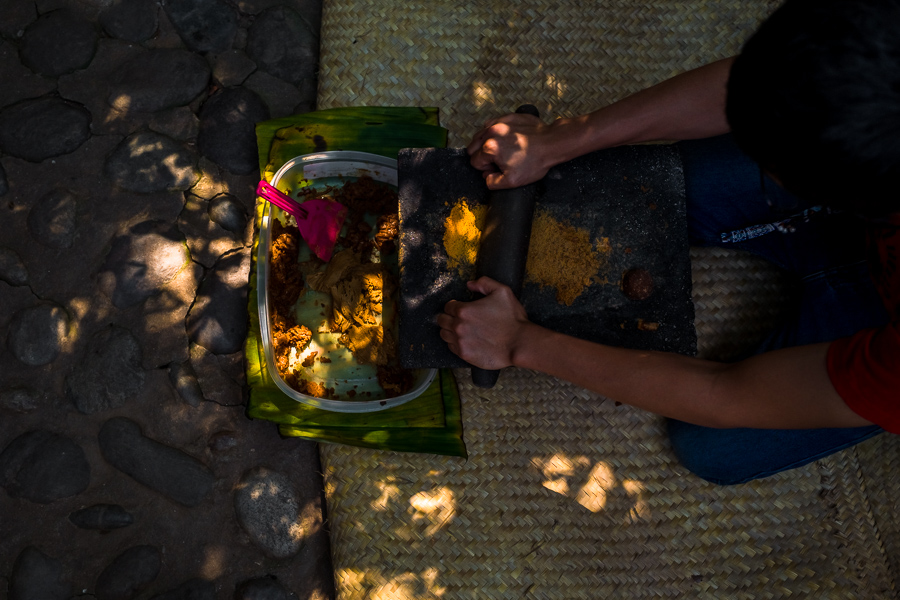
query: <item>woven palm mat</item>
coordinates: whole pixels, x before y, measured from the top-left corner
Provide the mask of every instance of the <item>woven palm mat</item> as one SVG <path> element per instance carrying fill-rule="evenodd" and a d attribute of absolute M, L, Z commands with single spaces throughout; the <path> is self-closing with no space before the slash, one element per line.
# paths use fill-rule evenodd
<path fill-rule="evenodd" d="M 744 39 L 778 3 L 772 0 L 644 1 L 602 0 L 588 1 L 518 0 L 510 3 L 491 0 L 412 0 L 397 3 L 378 0 L 325 0 L 321 37 L 318 109 L 354 105 L 439 106 L 442 124 L 450 130 L 449 145 L 463 146 L 487 118 L 510 112 L 523 103 L 534 103 L 546 117 L 569 116 L 585 113 L 684 71 L 736 53 Z"/>
<path fill-rule="evenodd" d="M 745 485 L 717 488 L 687 473 L 673 457 L 659 418 L 529 370 L 506 369 L 494 390 L 472 388 L 466 371 L 458 371 L 469 460 L 321 445 L 337 589 L 339 599 L 472 598 L 894 598 L 900 568 L 899 493 L 893 475 L 900 453 L 897 436 L 885 435 L 807 466 Z M 777 2 L 703 1 L 485 2 L 330 0 L 324 3 L 318 108 L 358 105 L 438 105 L 453 146 L 464 145 L 484 120 L 531 101 L 549 118 L 584 113 L 688 69 L 734 53 Z M 791 295 L 782 275 L 755 257 L 717 249 L 691 249 L 700 356 L 728 360 L 755 346 L 780 316 Z"/>

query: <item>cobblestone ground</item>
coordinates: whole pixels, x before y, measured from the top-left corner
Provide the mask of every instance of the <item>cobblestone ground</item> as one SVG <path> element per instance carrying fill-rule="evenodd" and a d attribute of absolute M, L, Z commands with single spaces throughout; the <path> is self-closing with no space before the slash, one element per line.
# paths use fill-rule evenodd
<path fill-rule="evenodd" d="M 0 14 L 0 354 L 0 598 L 59 600 L 88 595 L 99 599 L 332 598 L 333 584 L 316 445 L 279 437 L 274 424 L 246 419 L 242 345 L 248 326 L 246 306 L 255 181 L 258 177 L 254 122 L 314 109 L 320 4 L 318 0 L 6 0 Z"/>

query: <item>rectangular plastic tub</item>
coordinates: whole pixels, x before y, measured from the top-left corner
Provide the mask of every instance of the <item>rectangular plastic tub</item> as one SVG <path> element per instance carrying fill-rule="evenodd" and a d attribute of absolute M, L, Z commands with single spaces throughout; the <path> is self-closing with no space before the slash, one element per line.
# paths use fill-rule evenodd
<path fill-rule="evenodd" d="M 262 339 L 269 373 L 279 388 L 296 401 L 330 411 L 354 413 L 380 411 L 403 404 L 422 394 L 435 377 L 436 369 L 418 369 L 413 371 L 414 381 L 412 388 L 407 394 L 387 399 L 378 383 L 375 366 L 359 365 L 348 350 L 337 343 L 337 335 L 322 331 L 330 300 L 328 296 L 307 288 L 295 306 L 297 322 L 306 325 L 313 332 L 313 338 L 304 354 L 314 350 L 327 354 L 332 362 L 326 364 L 315 360 L 311 367 L 304 367 L 304 378 L 324 384 L 325 388 L 334 388 L 337 399 L 324 399 L 301 393 L 288 386 L 275 367 L 269 315 L 271 311 L 268 293 L 272 220 L 276 218 L 286 223 L 290 216 L 275 205 L 268 204 L 263 216 L 258 249 L 258 307 Z M 298 189 L 312 187 L 323 191 L 328 186 L 337 187 L 364 175 L 397 188 L 397 161 L 369 153 L 337 151 L 300 156 L 287 162 L 274 176 L 271 185 L 296 198 Z M 385 298 L 382 315 L 394 329 L 396 340 L 397 324 L 396 308 Z M 308 247 L 302 243 L 298 261 L 305 261 L 311 256 Z M 397 253 L 385 259 L 397 276 Z M 351 390 L 356 394 L 351 398 L 348 394 Z"/>

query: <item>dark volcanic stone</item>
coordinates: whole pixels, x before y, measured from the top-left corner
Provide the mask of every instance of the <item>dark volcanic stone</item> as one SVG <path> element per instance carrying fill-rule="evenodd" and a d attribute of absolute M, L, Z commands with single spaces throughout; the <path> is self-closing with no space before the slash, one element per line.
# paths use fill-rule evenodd
<path fill-rule="evenodd" d="M 48 364 L 56 359 L 68 334 L 68 316 L 64 309 L 52 304 L 46 303 L 21 310 L 12 318 L 7 339 L 7 346 L 12 354 L 22 363 L 32 366 L 38 366 Z"/>
<path fill-rule="evenodd" d="M 64 580 L 64 570 L 60 561 L 47 556 L 34 547 L 29 546 L 22 550 L 15 562 L 9 582 L 9 600 L 69 600 L 73 594 L 72 586 Z"/>
<path fill-rule="evenodd" d="M 25 30 L 20 52 L 23 63 L 44 76 L 54 77 L 80 69 L 88 66 L 96 51 L 98 36 L 92 24 L 86 20 L 65 9 L 59 9 L 41 16 Z"/>
<path fill-rule="evenodd" d="M 191 406 L 198 407 L 204 399 L 198 380 L 190 361 L 186 361 L 181 363 L 172 363 L 169 367 L 169 374 L 171 382 L 182 399 Z"/>
<path fill-rule="evenodd" d="M 51 191 L 38 200 L 29 212 L 27 223 L 32 236 L 38 241 L 48 247 L 60 250 L 70 248 L 74 240 L 76 225 L 75 221 L 77 204 L 76 196 L 71 192 L 67 190 L 56 189 Z"/>
<path fill-rule="evenodd" d="M 222 194 L 212 199 L 209 204 L 208 210 L 209 218 L 224 229 L 233 233 L 242 234 L 247 223 L 247 215 L 241 203 L 233 196 L 229 194 Z"/>
<path fill-rule="evenodd" d="M 12 388 L 6 390 L 0 391 L 0 407 L 13 412 L 20 413 L 27 413 L 36 409 L 38 405 L 36 396 L 32 391 L 26 388 Z"/>
<path fill-rule="evenodd" d="M 266 577 L 248 580 L 238 585 L 235 594 L 235 600 L 296 600 L 296 595 L 272 578 Z"/>
<path fill-rule="evenodd" d="M 0 150 L 13 156 L 33 162 L 40 162 L 48 158 L 72 153 L 90 138 L 91 114 L 81 106 L 58 98 L 51 97 L 24 101 L 3 109 L 0 113 Z"/>
<path fill-rule="evenodd" d="M 5 487 L 8 494 L 13 497 L 21 497 L 33 502 L 45 504 L 81 493 L 88 487 L 90 480 L 90 467 L 80 446 L 68 437 L 42 430 L 37 430 L 24 433 L 11 442 L 0 454 L 0 486 Z"/>
<path fill-rule="evenodd" d="M 168 0 L 165 4 L 165 10 L 175 28 L 187 47 L 196 52 L 222 52 L 231 48 L 237 29 L 237 15 L 234 9 L 220 0 Z"/>
<path fill-rule="evenodd" d="M 142 484 L 185 506 L 196 506 L 209 494 L 216 479 L 203 463 L 178 449 L 170 447 L 144 436 L 139 425 L 133 421 L 122 417 L 109 419 L 103 426 L 99 434 L 99 445 L 104 458 L 112 465 Z"/>
<path fill-rule="evenodd" d="M 185 236 L 193 261 L 202 265 L 208 269 L 212 268 L 222 256 L 245 247 L 244 242 L 246 231 L 235 234 L 223 228 L 210 218 L 209 206 L 210 202 L 202 199 L 191 193 L 186 195 L 184 208 L 177 221 L 177 227 Z"/>
<path fill-rule="evenodd" d="M 125 527 L 133 523 L 134 519 L 132 515 L 125 510 L 122 506 L 111 504 L 97 504 L 74 512 L 69 515 L 69 520 L 76 526 L 84 529 L 101 530 L 105 531 Z"/>
<path fill-rule="evenodd" d="M 0 247 L 0 280 L 6 281 L 9 284 L 15 286 L 22 286 L 26 284 L 28 279 L 28 275 L 27 270 L 17 253 L 11 249 Z"/>
<path fill-rule="evenodd" d="M 213 68 L 212 73 L 214 78 L 225 88 L 242 84 L 248 76 L 256 70 L 257 66 L 242 50 L 230 50 L 216 56 L 213 62 Z"/>
<path fill-rule="evenodd" d="M 130 600 L 147 587 L 157 576 L 161 567 L 161 555 L 158 549 L 153 546 L 145 545 L 130 548 L 114 559 L 103 571 L 97 579 L 95 594 L 98 600 Z"/>
<path fill-rule="evenodd" d="M 301 548 L 304 536 L 299 519 L 300 505 L 299 498 L 290 480 L 283 474 L 258 466 L 246 473 L 241 480 L 234 497 L 235 512 L 238 522 L 247 533 L 252 541 L 274 558 L 286 558 L 295 555 Z"/>
<path fill-rule="evenodd" d="M 245 401 L 244 373 L 243 368 L 243 352 L 239 352 L 229 355 L 217 355 L 209 352 L 201 346 L 191 343 L 190 348 L 190 361 L 205 399 L 223 406 L 241 406 Z"/>
<path fill-rule="evenodd" d="M 184 106 L 170 109 L 156 113 L 150 121 L 150 128 L 159 133 L 181 141 L 195 141 L 199 130 L 199 120 L 189 107 Z"/>
<path fill-rule="evenodd" d="M 281 118 L 293 114 L 293 108 L 302 101 L 303 97 L 298 87 L 263 71 L 256 71 L 242 85 L 257 94 L 266 104 L 272 118 Z"/>
<path fill-rule="evenodd" d="M 191 579 L 178 587 L 169 591 L 152 597 L 151 600 L 216 600 L 215 587 L 213 583 L 199 579 Z"/>
<path fill-rule="evenodd" d="M 100 14 L 99 20 L 105 31 L 112 37 L 135 43 L 139 43 L 148 39 L 155 33 L 158 26 L 158 4 L 153 0 L 119 0 Z"/>
<path fill-rule="evenodd" d="M 0 107 L 11 105 L 23 100 L 37 98 L 52 92 L 57 89 L 57 80 L 34 73 L 31 69 L 22 64 L 18 49 L 12 43 L 0 37 L 0 81 L 5 84 L 0 86 Z M 6 2 L 3 6 L 3 15 L 0 19 L 0 32 L 5 27 L 8 14 L 8 9 L 13 8 Z M 15 34 L 7 39 L 15 39 Z"/>
<path fill-rule="evenodd" d="M 237 436 L 234 432 L 228 431 L 220 431 L 213 435 L 208 442 L 207 446 L 212 451 L 216 453 L 222 453 L 230 451 L 238 445 L 239 441 Z"/>
<path fill-rule="evenodd" d="M 151 132 L 141 132 L 129 136 L 119 144 L 107 158 L 104 167 L 104 173 L 113 183 L 126 190 L 141 193 L 151 193 L 165 191 L 184 191 L 193 186 L 200 178 L 196 156 L 180 143 L 166 136 Z"/>
<path fill-rule="evenodd" d="M 200 115 L 200 128 L 198 136 L 198 145 L 201 153 L 214 162 L 236 174 L 246 175 L 258 171 L 258 156 L 256 144 L 255 124 L 269 119 L 269 112 L 265 103 L 255 93 L 239 87 L 227 89 L 211 98 L 203 105 Z"/>
<path fill-rule="evenodd" d="M 111 82 L 108 103 L 119 110 L 131 112 L 153 112 L 189 104 L 205 90 L 210 78 L 210 67 L 202 57 L 182 49 L 156 49 L 139 55 L 121 66 Z"/>
<path fill-rule="evenodd" d="M 125 308 L 135 305 L 160 292 L 163 286 L 174 279 L 182 270 L 190 266 L 190 254 L 185 245 L 185 239 L 174 225 L 160 221 L 145 221 L 134 226 L 124 235 L 115 238 L 99 273 L 100 287 L 112 300 L 116 307 Z"/>
<path fill-rule="evenodd" d="M 318 48 L 318 39 L 297 12 L 285 6 L 277 6 L 265 10 L 256 19 L 250 29 L 248 38 L 247 53 L 262 69 L 272 75 L 298 86 L 305 79 L 314 80 L 317 66 Z"/>
<path fill-rule="evenodd" d="M 9 187 L 7 178 L 5 170 L 0 163 L 0 198 L 9 192 Z"/>
<path fill-rule="evenodd" d="M 248 327 L 247 300 L 250 257 L 248 252 L 235 252 L 221 258 L 203 280 L 198 290 L 195 302 L 187 316 L 186 322 L 187 332 L 190 340 L 215 354 L 231 354 L 240 350 L 246 337 Z"/>
<path fill-rule="evenodd" d="M 141 350 L 134 336 L 129 331 L 117 326 L 110 326 L 94 334 L 88 344 L 84 357 L 78 367 L 66 380 L 69 397 L 81 413 L 90 414 L 122 406 L 137 394 L 143 384 L 145 375 L 141 367 Z"/>

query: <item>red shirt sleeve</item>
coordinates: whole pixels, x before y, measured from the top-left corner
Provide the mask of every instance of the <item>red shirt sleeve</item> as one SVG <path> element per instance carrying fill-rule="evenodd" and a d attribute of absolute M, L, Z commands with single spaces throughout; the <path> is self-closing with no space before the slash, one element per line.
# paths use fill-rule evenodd
<path fill-rule="evenodd" d="M 836 340 L 830 345 L 827 356 L 827 368 L 832 384 L 850 409 L 862 417 L 893 433 L 900 433 L 900 324 L 893 323 L 881 328 L 863 330 L 849 337 Z"/>

